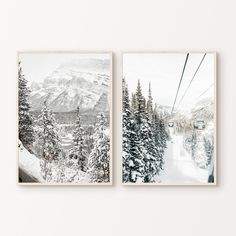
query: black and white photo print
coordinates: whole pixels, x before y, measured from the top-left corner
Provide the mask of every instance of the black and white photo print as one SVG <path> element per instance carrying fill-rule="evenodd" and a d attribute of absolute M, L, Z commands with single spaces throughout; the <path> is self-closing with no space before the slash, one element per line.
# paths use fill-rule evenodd
<path fill-rule="evenodd" d="M 216 53 L 156 53 L 123 53 L 123 62 L 122 98 L 123 106 L 123 127 L 122 184 L 177 185 L 216 185 Z"/>
<path fill-rule="evenodd" d="M 18 151 L 18 182 L 22 184 L 80 184 L 84 185 L 89 184 L 112 184 L 112 142 L 111 138 L 112 124 L 111 114 L 112 90 L 112 53 L 106 53 L 54 52 L 19 52 L 18 57 L 18 133 L 19 138 Z"/>

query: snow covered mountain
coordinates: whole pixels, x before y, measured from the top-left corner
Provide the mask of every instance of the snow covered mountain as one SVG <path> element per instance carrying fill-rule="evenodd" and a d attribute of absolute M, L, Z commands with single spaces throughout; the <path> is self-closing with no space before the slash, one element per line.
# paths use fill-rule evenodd
<path fill-rule="evenodd" d="M 51 109 L 55 112 L 66 112 L 75 110 L 78 105 L 80 106 L 81 110 L 88 110 L 95 109 L 98 111 L 108 111 L 109 109 L 108 103 L 109 83 L 110 80 L 109 75 L 109 66 L 106 61 L 97 59 L 89 62 L 90 63 L 73 61 L 73 62 L 64 64 L 54 71 L 41 82 L 32 82 L 31 87 L 30 103 L 33 111 L 41 110 L 44 100 L 46 100 L 50 109 Z"/>
<path fill-rule="evenodd" d="M 167 117 L 171 115 L 171 111 L 172 107 L 171 106 L 157 105 L 157 107 L 159 114 L 161 114 L 163 118 Z"/>
<path fill-rule="evenodd" d="M 185 129 L 185 131 L 188 129 L 194 129 L 194 123 L 198 120 L 202 120 L 204 123 L 206 127 L 212 124 L 213 123 L 214 115 L 214 103 L 212 99 L 210 98 L 206 98 L 197 102 L 191 110 L 175 110 L 172 115 L 168 117 L 168 121 L 172 121 L 175 122 L 175 126 L 180 130 Z"/>
<path fill-rule="evenodd" d="M 213 120 L 214 116 L 214 101 L 211 99 L 207 98 L 199 101 L 192 110 L 191 112 L 193 120 L 194 119 L 204 119 L 205 121 L 209 121 Z"/>

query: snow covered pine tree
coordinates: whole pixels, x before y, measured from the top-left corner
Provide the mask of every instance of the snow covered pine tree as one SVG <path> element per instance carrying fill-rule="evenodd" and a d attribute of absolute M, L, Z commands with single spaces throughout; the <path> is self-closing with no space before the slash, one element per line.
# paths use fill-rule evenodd
<path fill-rule="evenodd" d="M 159 115 L 157 111 L 157 107 L 155 104 L 153 119 L 153 129 L 155 145 L 157 147 L 158 153 L 160 164 L 160 169 L 163 169 L 164 162 L 163 158 L 165 146 L 164 148 L 163 144 L 163 140 L 162 142 L 163 136 L 162 138 L 162 133 L 160 125 L 160 120 Z"/>
<path fill-rule="evenodd" d="M 93 136 L 94 142 L 94 146 L 92 151 L 89 156 L 88 166 L 89 180 L 90 182 L 95 183 L 100 183 L 104 182 L 105 183 L 110 182 L 110 164 L 109 166 L 110 160 L 110 141 L 107 126 L 107 122 L 104 114 L 100 113 L 98 117 L 98 121 L 95 128 L 95 132 Z"/>
<path fill-rule="evenodd" d="M 19 91 L 18 95 L 19 123 L 19 138 L 22 143 L 26 149 L 27 148 L 31 153 L 32 151 L 32 145 L 34 141 L 34 134 L 33 121 L 32 117 L 30 113 L 30 106 L 28 100 L 29 95 L 30 91 L 28 87 L 27 86 L 27 79 L 26 81 L 24 74 L 23 76 L 21 65 L 19 61 L 18 68 L 18 81 Z"/>
<path fill-rule="evenodd" d="M 157 109 L 153 110 L 153 101 L 151 93 L 151 86 L 149 83 L 149 94 L 147 102 L 142 94 L 141 86 L 139 80 L 137 86 L 136 93 L 132 95 L 131 108 L 130 104 L 127 84 L 123 78 L 123 182 L 143 182 L 150 183 L 155 181 L 155 176 L 159 174 L 159 172 L 163 165 L 163 155 L 166 144 L 166 135 L 164 123 L 158 118 Z"/>
<path fill-rule="evenodd" d="M 123 128 L 123 162 L 122 164 L 123 168 L 123 172 L 122 179 L 123 177 L 123 182 L 136 182 L 138 178 L 139 179 L 143 180 L 144 168 L 144 163 L 142 160 L 142 154 L 140 148 L 140 140 L 139 140 L 135 130 L 134 118 L 130 108 L 129 97 L 127 85 L 125 81 L 125 79 L 123 79 L 123 85 L 122 89 L 123 93 Z"/>
<path fill-rule="evenodd" d="M 122 91 L 123 115 L 122 114 L 123 120 L 122 126 L 123 130 L 123 144 L 122 142 L 123 147 L 122 158 L 123 158 L 122 165 L 123 174 L 122 175 L 123 182 L 127 182 L 130 181 L 130 168 L 129 163 L 131 155 L 130 154 L 130 145 L 131 125 L 131 114 L 129 102 L 129 98 L 128 89 L 124 77 L 122 80 Z"/>
<path fill-rule="evenodd" d="M 164 121 L 163 117 L 159 115 L 159 122 L 158 120 L 159 128 L 158 126 L 159 134 L 160 147 L 161 163 L 161 168 L 163 169 L 164 162 L 163 158 L 165 150 L 167 147 L 167 142 L 168 134 L 166 130 Z"/>
<path fill-rule="evenodd" d="M 143 146 L 143 151 L 145 166 L 145 173 L 144 182 L 150 183 L 149 182 L 154 182 L 154 178 L 159 172 L 160 166 L 158 150 L 156 145 L 155 144 L 155 139 L 153 131 L 153 125 L 152 121 L 153 113 L 152 103 L 151 88 L 149 83 L 149 95 L 147 103 L 147 107 L 145 104 L 141 89 L 140 83 L 138 80 L 138 84 L 136 92 L 136 97 L 138 106 L 136 107 L 140 110 L 135 111 L 137 112 L 135 113 L 140 115 L 141 121 L 139 125 L 139 131 L 141 143 L 142 148 Z"/>
<path fill-rule="evenodd" d="M 149 118 L 152 119 L 153 119 L 153 100 L 151 92 L 151 83 L 149 83 L 148 99 L 147 104 L 147 113 L 149 114 Z"/>
<path fill-rule="evenodd" d="M 41 145 L 41 163 L 40 161 L 42 175 L 44 179 L 48 182 L 49 182 L 53 179 L 52 172 L 53 162 L 58 162 L 60 155 L 61 152 L 60 143 L 57 126 L 53 113 L 47 108 L 47 104 L 45 100 L 43 106 L 42 111 L 39 117 L 38 122 L 39 129 L 37 133 L 39 145 Z"/>
<path fill-rule="evenodd" d="M 84 135 L 85 135 L 83 127 L 81 125 L 79 110 L 79 106 L 78 106 L 76 111 L 77 115 L 77 119 L 75 125 L 73 133 L 73 146 L 71 150 L 70 151 L 69 158 L 75 160 L 77 165 L 78 170 L 84 171 L 84 173 L 87 169 L 87 161 L 88 157 L 87 148 L 86 144 L 84 140 Z"/>

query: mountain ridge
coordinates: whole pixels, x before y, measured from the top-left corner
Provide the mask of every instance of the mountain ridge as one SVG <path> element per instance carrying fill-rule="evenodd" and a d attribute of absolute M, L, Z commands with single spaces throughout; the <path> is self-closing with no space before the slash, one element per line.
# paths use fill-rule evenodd
<path fill-rule="evenodd" d="M 99 111 L 108 111 L 109 109 L 108 96 L 109 98 L 109 83 L 110 77 L 108 73 L 92 72 L 80 71 L 80 68 L 75 68 L 67 65 L 67 66 L 64 65 L 59 67 L 48 76 L 41 82 L 32 82 L 30 89 L 31 89 L 31 93 L 29 99 L 32 111 L 37 111 L 42 109 L 43 103 L 46 100 L 50 109 L 55 112 L 66 112 L 75 110 L 78 105 L 84 110 L 95 109 Z"/>

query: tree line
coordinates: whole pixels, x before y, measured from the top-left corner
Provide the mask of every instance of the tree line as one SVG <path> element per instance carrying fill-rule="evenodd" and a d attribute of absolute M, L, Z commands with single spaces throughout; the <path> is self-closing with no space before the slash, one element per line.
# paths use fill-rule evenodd
<path fill-rule="evenodd" d="M 138 81 L 136 90 L 137 91 L 129 96 L 128 85 L 123 77 L 122 85 L 123 117 L 123 175 L 123 182 L 143 182 L 148 183 L 155 182 L 155 176 L 159 174 L 160 170 L 164 168 L 164 162 L 163 157 L 166 146 L 168 135 L 166 131 L 163 117 L 158 111 L 156 102 L 153 106 L 153 100 L 151 92 L 151 86 L 149 82 L 149 91 L 147 100 L 143 95 L 139 79 Z"/>

